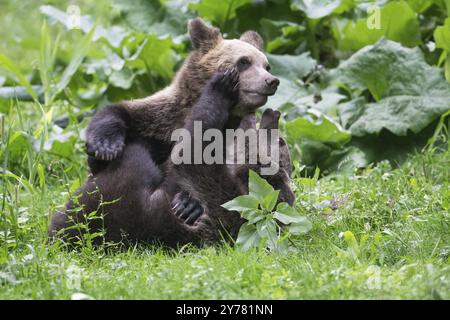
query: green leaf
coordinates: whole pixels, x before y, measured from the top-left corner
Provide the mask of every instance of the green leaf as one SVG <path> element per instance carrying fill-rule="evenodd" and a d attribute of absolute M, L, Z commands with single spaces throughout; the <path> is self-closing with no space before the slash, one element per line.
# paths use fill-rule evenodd
<path fill-rule="evenodd" d="M 160 38 L 154 35 L 148 36 L 137 55 L 127 60 L 126 65 L 128 67 L 142 69 L 154 72 L 166 78 L 172 78 L 175 72 L 174 71 L 178 58 L 173 48 L 174 44 L 171 38 Z"/>
<path fill-rule="evenodd" d="M 306 233 L 311 230 L 312 226 L 311 222 L 304 216 L 300 216 L 298 212 L 294 208 L 290 206 L 286 203 L 280 203 L 277 207 L 276 211 L 273 215 L 275 219 L 288 226 L 288 230 L 291 234 L 298 235 Z"/>
<path fill-rule="evenodd" d="M 426 11 L 429 7 L 431 7 L 436 0 L 407 0 L 407 1 L 409 5 L 414 11 L 418 13 L 422 13 Z"/>
<path fill-rule="evenodd" d="M 384 128 L 399 136 L 405 136 L 409 130 L 417 134 L 445 112 L 450 109 L 450 86 L 445 80 L 440 69 L 427 64 L 422 53 L 419 48 L 412 49 L 403 47 L 399 44 L 382 38 L 378 43 L 360 50 L 334 70 L 332 74 L 336 83 L 344 83 L 349 87 L 360 92 L 368 89 L 378 102 L 365 104 L 362 111 L 353 105 L 354 117 L 347 111 L 346 119 L 351 119 L 349 129 L 353 135 L 358 136 L 377 134 Z"/>
<path fill-rule="evenodd" d="M 310 221 L 303 217 L 303 221 L 290 224 L 288 228 L 288 230 L 291 234 L 295 235 L 299 235 L 304 234 L 308 232 L 312 229 L 312 225 Z"/>
<path fill-rule="evenodd" d="M 236 11 L 238 8 L 251 2 L 250 0 L 223 0 L 219 1 L 215 0 L 202 0 L 198 3 L 193 3 L 189 4 L 189 8 L 197 11 L 198 15 L 210 21 L 214 22 L 221 27 L 222 31 L 226 31 L 226 25 L 229 20 L 233 19 L 236 15 Z"/>
<path fill-rule="evenodd" d="M 28 151 L 33 141 L 33 138 L 25 132 L 19 131 L 14 131 L 9 137 L 8 144 L 8 148 L 1 151 L 7 151 L 10 155 L 11 158 L 18 158 L 23 154 Z"/>
<path fill-rule="evenodd" d="M 313 0 L 315 1 L 307 0 L 292 0 L 291 8 L 299 10 L 305 12 L 306 16 L 311 19 L 320 19 L 333 13 L 334 10 L 338 8 L 341 4 L 341 0 Z"/>
<path fill-rule="evenodd" d="M 343 129 L 340 125 L 330 118 L 320 113 L 316 112 L 315 114 L 309 113 L 314 117 L 304 118 L 298 118 L 285 124 L 286 126 L 287 137 L 290 142 L 293 143 L 302 139 L 307 139 L 339 145 L 347 143 L 351 139 L 351 134 L 347 131 Z"/>
<path fill-rule="evenodd" d="M 71 131 L 64 132 L 63 130 L 56 126 L 54 126 L 52 131 L 49 136 L 44 145 L 44 150 L 61 157 L 69 158 L 73 155 L 74 151 L 75 144 L 77 140 L 77 136 L 75 132 Z M 38 149 L 38 140 L 35 143 L 35 148 Z"/>
<path fill-rule="evenodd" d="M 241 212 L 241 214 L 242 218 L 246 219 L 249 224 L 254 224 L 266 218 L 267 215 L 261 210 L 248 210 Z"/>
<path fill-rule="evenodd" d="M 261 206 L 265 209 L 271 211 L 272 211 L 276 204 L 280 190 L 274 190 L 274 191 L 265 196 L 263 200 L 261 202 Z"/>
<path fill-rule="evenodd" d="M 129 69 L 126 68 L 118 71 L 113 71 L 109 78 L 109 81 L 113 86 L 118 87 L 124 89 L 130 89 L 133 83 L 134 77 L 135 79 L 136 74 L 134 73 Z"/>
<path fill-rule="evenodd" d="M 232 211 L 236 211 L 241 212 L 248 210 L 254 210 L 258 209 L 259 205 L 259 202 L 257 198 L 256 198 L 252 195 L 243 195 L 237 197 L 230 201 L 222 205 L 225 209 Z"/>
<path fill-rule="evenodd" d="M 258 175 L 255 171 L 251 170 L 249 172 L 249 194 L 257 199 L 261 202 L 264 201 L 264 198 L 274 192 L 274 190 L 272 186 L 264 179 Z"/>
<path fill-rule="evenodd" d="M 375 12 L 369 16 L 358 20 L 355 22 L 350 21 L 340 30 L 336 30 L 339 48 L 342 50 L 357 50 L 367 45 L 375 43 L 382 37 L 401 43 L 406 46 L 413 47 L 421 44 L 421 37 L 420 26 L 416 14 L 405 1 L 388 2 L 380 11 L 379 13 Z M 376 25 L 377 14 L 379 14 L 379 26 Z M 375 22 L 371 23 L 372 19 Z"/>
<path fill-rule="evenodd" d="M 240 228 L 236 242 L 237 245 L 241 246 L 244 251 L 248 251 L 250 248 L 254 248 L 259 246 L 261 239 L 254 224 L 244 223 Z"/>
<path fill-rule="evenodd" d="M 166 0 L 162 1 L 156 0 L 114 0 L 115 6 L 120 9 L 128 25 L 133 29 L 148 33 L 152 33 L 161 36 L 165 36 L 169 35 L 173 36 L 186 34 L 186 26 L 188 19 L 194 17 L 188 10 L 188 4 L 192 1 L 186 0 Z"/>
<path fill-rule="evenodd" d="M 280 79 L 280 85 L 275 95 L 269 98 L 268 102 L 265 106 L 265 108 L 279 109 L 280 108 L 287 104 L 299 105 L 299 100 L 308 95 L 308 93 L 305 88 L 301 87 L 297 82 L 301 79 L 305 77 L 313 71 L 317 63 L 313 58 L 311 58 L 309 53 L 305 53 L 300 55 L 282 55 L 268 54 L 268 59 L 272 67 L 271 72 Z"/>
<path fill-rule="evenodd" d="M 290 52 L 294 50 L 298 45 L 305 37 L 305 27 L 299 24 L 288 21 L 280 20 L 273 20 L 262 18 L 260 22 L 261 26 L 261 30 L 259 31 L 263 37 L 266 41 L 266 52 Z"/>
<path fill-rule="evenodd" d="M 313 70 L 317 63 L 313 58 L 311 58 L 309 53 L 304 53 L 300 55 L 284 55 L 268 54 L 266 55 L 272 67 L 271 71 L 274 75 L 283 77 L 286 79 L 293 81 L 303 78 L 309 74 Z"/>
<path fill-rule="evenodd" d="M 447 18 L 444 25 L 442 26 L 437 27 L 434 32 L 434 37 L 437 49 L 438 48 L 439 48 L 443 49 L 449 53 L 450 53 L 450 18 Z"/>
<path fill-rule="evenodd" d="M 277 225 L 275 221 L 272 219 L 264 219 L 266 220 L 259 221 L 256 225 L 257 232 L 260 238 L 267 241 L 266 242 L 266 243 L 270 249 L 273 249 L 277 247 L 278 237 L 277 229 Z"/>

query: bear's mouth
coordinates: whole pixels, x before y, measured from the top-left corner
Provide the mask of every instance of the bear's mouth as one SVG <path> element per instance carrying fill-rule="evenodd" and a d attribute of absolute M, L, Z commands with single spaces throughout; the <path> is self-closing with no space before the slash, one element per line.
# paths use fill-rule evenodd
<path fill-rule="evenodd" d="M 276 90 L 272 92 L 260 92 L 256 91 L 244 90 L 245 93 L 250 95 L 265 96 L 265 97 L 272 96 L 275 94 Z"/>

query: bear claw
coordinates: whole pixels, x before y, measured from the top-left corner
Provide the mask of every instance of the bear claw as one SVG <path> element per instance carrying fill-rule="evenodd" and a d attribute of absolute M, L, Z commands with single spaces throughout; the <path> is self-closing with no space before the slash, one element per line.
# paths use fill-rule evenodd
<path fill-rule="evenodd" d="M 193 225 L 204 212 L 204 210 L 199 201 L 191 197 L 189 193 L 184 191 L 177 194 L 174 198 L 172 202 L 172 210 L 176 216 L 185 223 L 189 225 Z"/>
<path fill-rule="evenodd" d="M 122 154 L 125 144 L 121 140 L 113 142 L 109 140 L 102 140 L 95 143 L 86 143 L 87 153 L 92 156 L 96 159 L 106 161 L 111 161 L 117 158 Z"/>

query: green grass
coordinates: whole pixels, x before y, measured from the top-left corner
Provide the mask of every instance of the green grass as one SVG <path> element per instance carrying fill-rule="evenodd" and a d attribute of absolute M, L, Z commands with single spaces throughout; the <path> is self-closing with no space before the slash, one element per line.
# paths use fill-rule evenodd
<path fill-rule="evenodd" d="M 450 299 L 450 150 L 436 152 L 428 151 L 413 156 L 399 168 L 393 170 L 387 162 L 349 177 L 340 176 L 321 179 L 296 178 L 294 182 L 297 196 L 297 208 L 313 221 L 313 230 L 298 241 L 295 249 L 284 255 L 269 254 L 262 251 L 243 252 L 238 248 L 223 246 L 201 249 L 183 248 L 178 252 L 168 252 L 157 248 L 141 247 L 122 252 L 110 252 L 86 247 L 76 252 L 64 251 L 55 244 L 46 244 L 46 230 L 49 216 L 66 201 L 68 196 L 86 176 L 87 168 L 81 138 L 76 141 L 73 155 L 66 159 L 46 151 L 38 151 L 20 144 L 17 148 L 7 143 L 12 133 L 22 130 L 34 135 L 40 120 L 38 110 L 30 103 L 14 103 L 12 107 L 23 112 L 10 112 L 3 120 L 1 152 L 2 167 L 15 174 L 1 175 L 0 264 L 0 299 L 70 299 L 73 293 L 81 292 L 97 299 L 208 299 L 212 298 L 259 299 L 408 299 Z"/>
<path fill-rule="evenodd" d="M 294 182 L 298 209 L 313 222 L 313 230 L 296 241 L 296 248 L 284 255 L 269 254 L 263 251 L 242 252 L 239 248 L 222 246 L 199 249 L 185 247 L 177 252 L 142 246 L 125 251 L 110 251 L 85 247 L 78 251 L 65 251 L 56 244 L 47 245 L 47 226 L 50 215 L 64 205 L 69 196 L 85 179 L 87 171 L 82 135 L 88 119 L 79 124 L 75 121 L 76 111 L 74 105 L 81 109 L 90 107 L 58 95 L 42 104 L 0 99 L 0 299 L 70 299 L 74 293 L 84 293 L 95 299 L 304 299 L 450 299 L 450 150 L 448 143 L 438 151 L 430 150 L 411 156 L 407 162 L 395 169 L 385 162 L 349 177 L 339 176 L 318 179 L 296 178 Z M 44 30 L 39 19 L 29 19 L 30 12 L 38 16 L 36 1 L 2 3 L 5 13 L 0 22 L 3 29 L 12 29 L 1 39 L 0 52 L 11 58 L 13 68 L 32 84 L 40 84 L 39 77 L 54 81 L 54 75 L 45 72 L 56 68 L 62 74 L 61 56 L 70 60 L 79 43 L 76 33 L 64 34 L 59 49 L 62 53 L 54 64 L 51 60 L 52 44 L 59 29 L 52 26 Z M 114 17 L 106 0 L 98 2 L 81 1 L 83 13 L 91 13 L 106 24 Z M 69 113 L 71 121 L 67 132 L 73 136 L 67 140 L 56 131 L 50 120 Z M 62 8 L 66 8 L 67 2 L 54 0 Z M 65 94 L 71 98 L 71 89 L 64 88 Z M 42 112 L 46 112 L 47 122 L 45 126 Z M 85 82 L 80 82 L 79 87 L 85 89 Z M 12 71 L 14 79 L 21 78 Z M 37 75 L 40 66 L 43 75 Z"/>

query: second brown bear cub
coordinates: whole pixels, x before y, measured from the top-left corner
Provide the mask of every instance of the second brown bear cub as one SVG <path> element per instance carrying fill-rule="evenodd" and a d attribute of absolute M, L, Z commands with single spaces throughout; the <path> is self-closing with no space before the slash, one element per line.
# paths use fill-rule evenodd
<path fill-rule="evenodd" d="M 48 233 L 53 236 L 61 231 L 67 239 L 77 239 L 85 230 L 77 227 L 80 222 L 87 224 L 90 233 L 105 229 L 105 241 L 158 242 L 171 247 L 191 243 L 198 245 L 217 242 L 224 238 L 235 239 L 243 221 L 238 213 L 225 210 L 221 205 L 239 195 L 246 193 L 249 166 L 205 165 L 173 165 L 169 158 L 173 143 L 169 140 L 174 129 L 183 128 L 192 131 L 193 121 L 202 121 L 204 130 L 211 128 L 222 130 L 229 129 L 255 127 L 254 110 L 265 104 L 268 96 L 275 93 L 279 81 L 269 73 L 269 65 L 262 51 L 262 39 L 256 32 L 245 32 L 239 40 L 224 40 L 217 29 L 206 25 L 203 21 L 197 19 L 190 22 L 188 27 L 194 50 L 187 59 L 171 85 L 150 97 L 105 108 L 96 114 L 88 129 L 87 144 L 92 175 L 66 206 L 66 211 L 54 214 Z M 281 151 L 280 171 L 267 179 L 280 191 L 281 199 L 292 204 L 294 197 L 289 185 L 290 164 L 289 151 L 281 138 Z M 269 110 L 264 113 L 260 128 L 277 128 L 279 113 Z M 101 215 L 103 219 L 88 218 Z M 251 168 L 258 170 L 258 165 Z"/>

